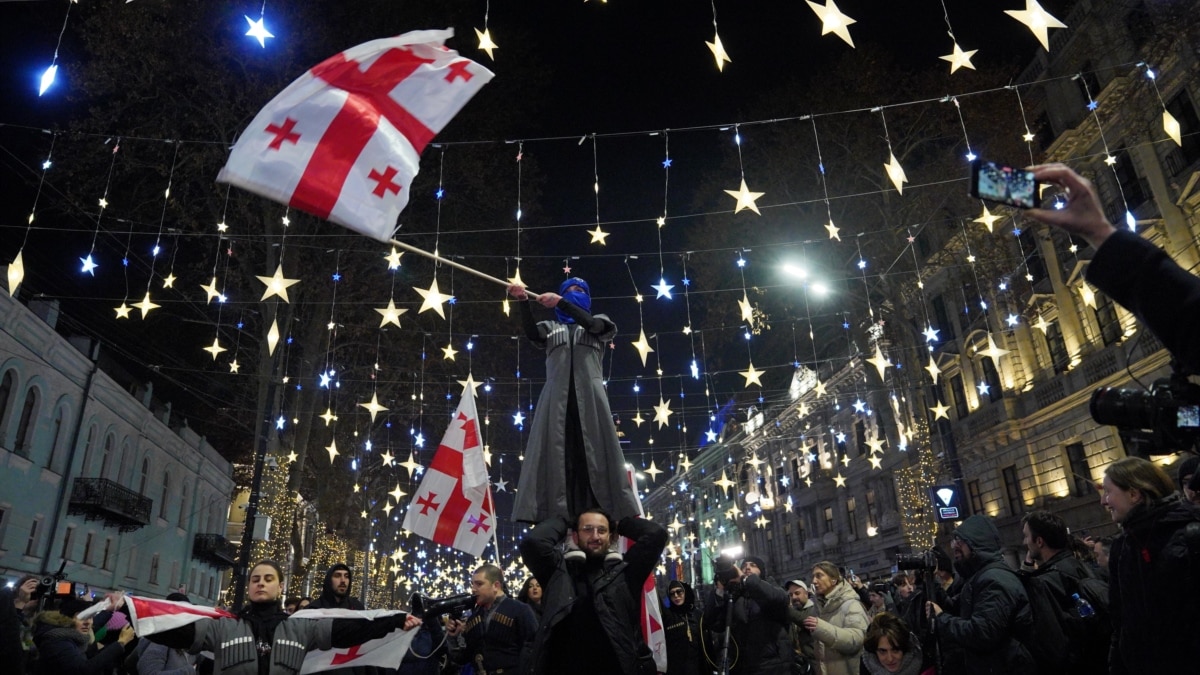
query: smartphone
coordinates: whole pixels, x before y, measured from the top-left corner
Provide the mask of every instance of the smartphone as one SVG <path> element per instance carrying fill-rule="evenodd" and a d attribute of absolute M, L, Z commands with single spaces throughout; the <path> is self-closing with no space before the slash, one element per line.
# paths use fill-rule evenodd
<path fill-rule="evenodd" d="M 971 196 L 977 198 L 1018 208 L 1035 208 L 1039 207 L 1040 182 L 1035 180 L 1031 171 L 991 161 L 978 159 L 972 162 L 970 189 Z"/>

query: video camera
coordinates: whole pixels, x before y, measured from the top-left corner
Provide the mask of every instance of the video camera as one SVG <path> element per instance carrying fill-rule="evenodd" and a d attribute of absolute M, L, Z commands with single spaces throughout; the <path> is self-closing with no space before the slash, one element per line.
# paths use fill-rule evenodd
<path fill-rule="evenodd" d="M 1116 426 L 1121 433 L 1136 448 L 1147 448 L 1137 453 L 1143 455 L 1171 454 L 1177 451 L 1191 449 L 1200 439 L 1200 386 L 1189 382 L 1185 375 L 1176 372 L 1169 378 L 1156 380 L 1147 391 L 1131 389 L 1099 388 L 1092 394 L 1089 411 L 1096 423 Z"/>
<path fill-rule="evenodd" d="M 64 572 L 66 563 L 65 559 L 56 573 L 46 574 L 39 579 L 39 584 L 32 594 L 32 598 L 39 599 L 58 596 L 75 597 L 75 584 L 66 580 L 67 576 Z"/>
<path fill-rule="evenodd" d="M 409 602 L 412 614 L 424 620 L 448 616 L 454 620 L 460 620 L 469 616 L 476 603 L 474 595 L 470 594 L 461 594 L 439 599 L 434 599 L 414 591 Z"/>
<path fill-rule="evenodd" d="M 899 570 L 909 570 L 932 571 L 937 569 L 937 561 L 936 557 L 932 551 L 925 551 L 920 553 L 898 554 L 896 558 L 896 568 Z"/>
<path fill-rule="evenodd" d="M 728 586 L 730 582 L 738 576 L 738 570 L 735 560 L 722 555 L 712 561 L 714 572 L 714 582 L 720 582 L 723 586 Z"/>

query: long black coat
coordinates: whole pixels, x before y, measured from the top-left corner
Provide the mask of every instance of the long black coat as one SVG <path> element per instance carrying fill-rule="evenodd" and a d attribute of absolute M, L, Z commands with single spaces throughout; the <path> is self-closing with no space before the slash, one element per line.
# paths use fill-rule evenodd
<path fill-rule="evenodd" d="M 685 600 L 681 606 L 676 606 L 672 603 L 667 606 L 662 615 L 666 639 L 667 659 L 668 666 L 667 675 L 699 675 L 703 661 L 703 638 L 700 622 L 700 611 L 695 604 L 695 592 L 689 585 L 680 582 L 685 592 Z"/>
<path fill-rule="evenodd" d="M 1162 500 L 1139 505 L 1132 509 L 1123 524 L 1123 533 L 1114 541 L 1110 557 L 1110 608 L 1114 629 L 1109 671 L 1115 675 L 1129 673 L 1174 673 L 1197 672 L 1195 641 L 1200 632 L 1200 617 L 1195 608 L 1195 600 L 1200 592 L 1200 569 L 1189 566 L 1189 552 L 1185 534 L 1187 524 L 1200 519 L 1200 509 L 1183 501 L 1178 492 Z"/>

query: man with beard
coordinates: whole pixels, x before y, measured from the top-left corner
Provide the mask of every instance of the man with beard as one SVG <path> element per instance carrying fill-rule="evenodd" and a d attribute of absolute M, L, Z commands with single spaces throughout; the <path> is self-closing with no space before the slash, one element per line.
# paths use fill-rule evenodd
<path fill-rule="evenodd" d="M 951 548 L 955 569 L 964 581 L 957 601 L 956 616 L 944 610 L 936 602 L 928 602 L 927 609 L 934 621 L 937 636 L 943 650 L 944 671 L 947 675 L 994 673 L 1010 675 L 1033 675 L 1036 671 L 1032 657 L 1017 637 L 1026 635 L 1032 624 L 1032 613 L 1027 595 L 1017 575 L 1003 560 L 1001 535 L 989 517 L 973 514 L 954 532 Z"/>
<path fill-rule="evenodd" d="M 533 675 L 558 675 L 562 673 L 577 675 L 638 675 L 655 672 L 655 664 L 640 632 L 640 614 L 643 584 L 658 562 L 667 541 L 667 530 L 649 519 L 627 516 L 617 524 L 615 532 L 608 514 L 598 509 L 590 509 L 580 514 L 575 522 L 574 542 L 584 555 L 584 560 L 568 563 L 560 547 L 571 524 L 565 517 L 557 516 L 541 522 L 526 535 L 520 546 L 523 561 L 544 589 L 544 609 L 527 672 Z M 609 556 L 609 544 L 617 534 L 635 541 L 623 556 Z"/>
<path fill-rule="evenodd" d="M 350 595 L 352 579 L 352 572 L 346 564 L 338 563 L 330 567 L 326 573 L 322 592 L 317 599 L 308 605 L 307 609 L 341 609 L 364 610 L 365 606 L 360 600 Z"/>
<path fill-rule="evenodd" d="M 729 658 L 730 672 L 735 675 L 790 675 L 793 654 L 789 632 L 791 617 L 789 613 L 790 601 L 788 594 L 766 577 L 765 561 L 756 555 L 743 558 L 742 568 L 733 567 L 734 576 L 725 585 L 718 580 L 712 592 L 706 599 L 704 614 L 705 625 L 718 633 L 726 630 L 727 604 L 732 603 L 732 622 L 729 628 L 731 641 Z"/>
<path fill-rule="evenodd" d="M 699 675 L 702 661 L 702 636 L 700 628 L 700 612 L 695 603 L 695 595 L 693 589 L 687 584 L 679 580 L 671 580 L 667 592 L 669 604 L 663 617 L 666 640 L 668 669 L 666 675 Z"/>
<path fill-rule="evenodd" d="M 789 615 L 791 620 L 790 635 L 792 642 L 793 650 L 804 658 L 809 664 L 815 663 L 815 648 L 812 633 L 804 627 L 804 622 L 808 617 L 819 616 L 819 609 L 811 597 L 811 592 L 806 582 L 801 579 L 792 579 L 785 584 L 785 589 L 788 593 L 791 605 Z"/>

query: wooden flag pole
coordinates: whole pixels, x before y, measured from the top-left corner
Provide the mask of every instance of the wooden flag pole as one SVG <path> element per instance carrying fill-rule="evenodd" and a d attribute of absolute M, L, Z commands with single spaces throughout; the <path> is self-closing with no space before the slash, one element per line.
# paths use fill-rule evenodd
<path fill-rule="evenodd" d="M 442 257 L 438 255 L 399 241 L 391 238 L 390 243 L 407 251 L 426 257 L 468 273 L 506 288 L 510 285 L 510 282 L 495 277 L 457 262 Z M 526 289 L 526 295 L 536 301 L 541 295 Z"/>

